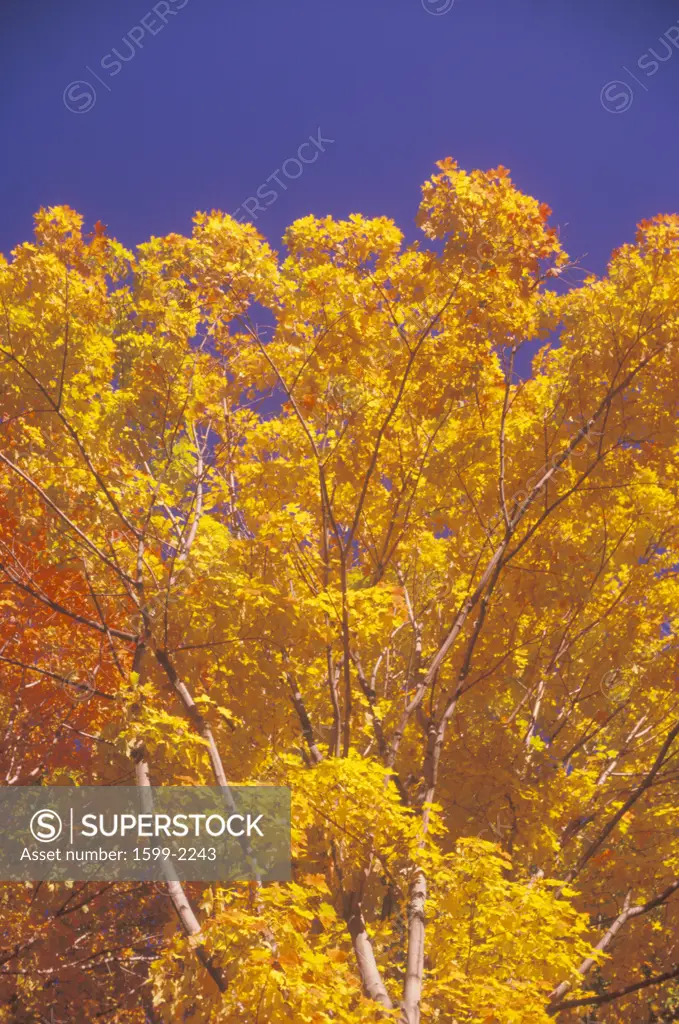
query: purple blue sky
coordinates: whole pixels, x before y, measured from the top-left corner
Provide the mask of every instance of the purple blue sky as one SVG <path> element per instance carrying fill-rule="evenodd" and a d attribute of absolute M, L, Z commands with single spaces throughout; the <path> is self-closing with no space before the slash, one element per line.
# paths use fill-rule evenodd
<path fill-rule="evenodd" d="M 218 208 L 232 213 L 276 172 L 286 188 L 272 184 L 278 198 L 257 215 L 257 226 L 276 246 L 287 223 L 308 213 L 344 216 L 352 212 L 392 216 L 411 238 L 421 183 L 433 172 L 435 160 L 450 155 L 466 168 L 507 165 L 517 186 L 551 205 L 568 251 L 590 270 L 602 272 L 611 249 L 633 237 L 636 222 L 659 212 L 679 212 L 679 2 L 638 0 L 334 0 L 68 0 L 4 0 L 0 15 L 0 134 L 4 152 L 1 167 L 0 252 L 29 237 L 33 212 L 41 205 L 68 203 L 130 245 L 169 231 L 188 231 L 194 210 Z M 332 142 L 294 181 L 279 170 L 318 129 Z"/>

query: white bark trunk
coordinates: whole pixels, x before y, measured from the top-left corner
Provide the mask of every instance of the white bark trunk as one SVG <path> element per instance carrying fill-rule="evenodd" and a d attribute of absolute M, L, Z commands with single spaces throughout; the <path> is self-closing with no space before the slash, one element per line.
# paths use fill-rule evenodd
<path fill-rule="evenodd" d="M 401 1024 L 419 1024 L 424 968 L 425 933 L 425 907 L 427 892 L 427 882 L 423 871 L 418 867 L 410 888 L 410 896 L 408 912 L 408 947 L 405 979 L 401 1018 Z"/>

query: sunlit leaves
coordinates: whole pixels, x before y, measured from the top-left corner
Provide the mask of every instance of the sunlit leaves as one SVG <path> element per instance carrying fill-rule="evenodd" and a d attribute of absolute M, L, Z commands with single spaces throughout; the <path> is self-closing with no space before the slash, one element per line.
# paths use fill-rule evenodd
<path fill-rule="evenodd" d="M 677 877 L 675 746 L 662 747 L 676 719 L 677 563 L 679 227 L 675 216 L 642 223 L 635 242 L 616 251 L 604 279 L 573 275 L 546 206 L 516 190 L 505 169 L 468 173 L 446 160 L 424 188 L 418 220 L 425 242 L 412 245 L 387 217 L 303 218 L 289 227 L 279 257 L 250 226 L 215 211 L 195 215 L 191 234 L 152 238 L 132 252 L 64 206 L 38 212 L 35 239 L 0 261 L 1 402 L 0 559 L 2 764 L 6 783 L 129 784 L 132 754 L 143 742 L 153 780 L 165 784 L 214 783 L 210 733 L 230 782 L 289 784 L 293 795 L 293 882 L 192 889 L 201 908 L 204 944 L 230 981 L 220 995 L 158 890 L 104 892 L 70 915 L 59 910 L 69 893 L 4 887 L 2 944 L 25 973 L 4 976 L 12 1013 L 96 1017 L 141 1023 L 145 1007 L 163 1021 L 358 1023 L 396 1017 L 404 989 L 415 876 L 427 875 L 421 1023 L 547 1021 L 550 992 L 566 983 L 571 999 L 614 989 L 667 969 L 677 914 L 669 897 L 625 922 L 605 956 L 587 957 L 624 907 L 655 900 Z M 642 991 L 596 1009 L 601 1021 L 631 1020 L 655 995 Z M 543 343 L 527 380 L 516 375 L 516 352 Z M 376 975 L 394 1009 L 389 1012 L 366 994 Z M 61 987 L 50 1003 L 35 980 L 55 975 Z M 128 998 L 128 970 L 139 971 L 140 989 Z M 65 918 L 75 946 L 60 954 Z"/>

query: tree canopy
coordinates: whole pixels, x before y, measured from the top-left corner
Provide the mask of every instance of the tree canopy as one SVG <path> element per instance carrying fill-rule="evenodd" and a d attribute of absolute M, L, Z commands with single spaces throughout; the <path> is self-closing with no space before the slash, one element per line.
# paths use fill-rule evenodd
<path fill-rule="evenodd" d="M 0 261 L 0 755 L 4 785 L 278 784 L 292 787 L 293 882 L 268 884 L 6 883 L 0 887 L 0 1020 L 350 1024 L 393 1020 L 408 1024 L 679 1020 L 677 932 L 679 713 L 677 680 L 679 216 L 660 216 L 639 226 L 635 240 L 614 252 L 604 277 L 582 272 L 563 250 L 549 208 L 517 190 L 505 168 L 467 173 L 446 159 L 424 186 L 417 223 L 424 240 L 410 244 L 389 218 L 303 218 L 289 226 L 280 256 L 252 226 L 215 211 L 195 215 L 191 236 L 152 237 L 133 252 L 65 206 L 38 211 L 34 238 Z M 517 373 L 525 349 L 533 353 L 531 373 Z"/>

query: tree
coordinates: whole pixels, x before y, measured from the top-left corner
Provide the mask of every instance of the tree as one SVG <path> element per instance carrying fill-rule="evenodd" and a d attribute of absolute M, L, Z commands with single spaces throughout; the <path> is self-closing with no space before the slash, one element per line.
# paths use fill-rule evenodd
<path fill-rule="evenodd" d="M 128 884 L 3 885 L 0 966 L 7 1021 L 87 1019 L 312 1024 L 672 1020 L 676 1004 L 679 853 L 675 818 L 679 721 L 676 675 L 678 413 L 679 217 L 662 216 L 640 225 L 635 242 L 613 253 L 606 277 L 577 279 L 545 206 L 516 190 L 505 169 L 467 174 L 447 159 L 424 187 L 418 222 L 427 244 L 409 244 L 388 218 L 302 218 L 288 229 L 280 259 L 253 228 L 218 212 L 195 215 L 192 235 L 153 238 L 132 252 L 64 206 L 38 212 L 35 238 L 0 263 L 1 446 L 0 501 L 2 767 L 6 785 L 283 783 L 293 790 L 293 883 L 157 887 Z M 529 377 L 516 374 L 518 353 L 538 342 Z"/>

